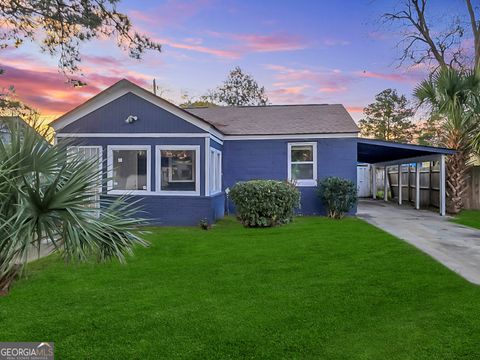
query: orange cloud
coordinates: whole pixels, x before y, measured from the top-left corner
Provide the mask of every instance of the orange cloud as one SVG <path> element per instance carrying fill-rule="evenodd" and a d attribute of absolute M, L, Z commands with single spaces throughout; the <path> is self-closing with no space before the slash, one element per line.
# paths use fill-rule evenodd
<path fill-rule="evenodd" d="M 38 110 L 43 116 L 50 117 L 66 112 L 117 81 L 125 77 L 146 88 L 150 83 L 150 79 L 144 75 L 123 70 L 114 58 L 103 59 L 95 59 L 99 61 L 108 60 L 114 70 L 105 72 L 100 74 L 86 64 L 83 68 L 86 75 L 83 80 L 87 82 L 87 86 L 76 88 L 67 83 L 64 75 L 59 73 L 56 67 L 50 67 L 30 61 L 27 57 L 18 56 L 14 59 L 2 59 L 2 68 L 5 72 L 0 78 L 0 88 L 12 85 L 15 87 L 15 93 L 18 98 L 30 106 Z"/>
<path fill-rule="evenodd" d="M 355 113 L 362 113 L 364 108 L 365 107 L 359 106 L 347 106 L 346 108 L 348 112 Z"/>

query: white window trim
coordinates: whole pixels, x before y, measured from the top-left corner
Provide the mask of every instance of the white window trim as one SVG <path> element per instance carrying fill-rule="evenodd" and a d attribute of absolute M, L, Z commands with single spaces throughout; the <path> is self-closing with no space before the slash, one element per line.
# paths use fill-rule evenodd
<path fill-rule="evenodd" d="M 109 179 L 107 185 L 107 193 L 115 195 L 140 195 L 151 194 L 151 145 L 107 145 L 107 173 Z M 147 190 L 113 190 L 113 150 L 145 150 L 147 154 L 147 167 L 146 182 Z"/>
<path fill-rule="evenodd" d="M 156 159 L 155 171 L 156 185 L 156 193 L 160 195 L 181 196 L 200 196 L 200 175 L 201 171 L 200 154 L 200 145 L 156 145 L 155 149 Z M 161 150 L 195 150 L 195 191 L 171 191 L 161 190 Z"/>
<path fill-rule="evenodd" d="M 80 149 L 78 148 L 87 149 L 97 149 L 98 151 L 99 157 L 98 155 L 99 166 L 100 176 L 102 177 L 100 180 L 100 184 L 98 188 L 98 194 L 96 194 L 100 197 L 103 191 L 102 184 L 103 186 L 103 175 L 104 177 L 103 168 L 103 147 L 101 146 L 89 146 L 77 145 L 67 146 L 67 152 L 71 150 L 73 148 Z M 96 202 L 95 207 L 96 208 L 100 208 L 100 202 Z"/>
<path fill-rule="evenodd" d="M 213 153 L 214 155 L 214 162 L 218 155 L 219 157 L 219 170 L 219 175 L 218 179 L 219 183 L 219 188 L 218 190 L 212 189 L 210 189 L 210 195 L 214 195 L 218 194 L 222 192 L 222 180 L 223 170 L 222 151 L 219 150 L 215 148 L 210 148 L 210 154 Z M 213 175 L 212 179 L 214 182 L 216 174 L 214 172 Z M 215 166 L 214 168 L 213 166 L 213 170 L 216 170 Z M 215 164 L 209 164 L 212 166 Z M 210 171 L 212 170 L 211 168 Z"/>
<path fill-rule="evenodd" d="M 287 167 L 287 178 L 289 182 L 294 182 L 296 186 L 301 187 L 312 187 L 317 186 L 317 169 L 318 165 L 317 158 L 317 142 L 296 142 L 294 143 L 288 143 L 288 151 L 287 158 L 288 156 Z M 313 179 L 306 179 L 302 180 L 294 179 L 292 181 L 291 166 L 292 165 L 291 158 L 291 149 L 295 146 L 312 146 L 313 152 Z M 298 164 L 303 162 L 294 162 Z M 304 162 L 309 164 L 312 162 Z"/>
<path fill-rule="evenodd" d="M 67 151 L 68 151 L 73 148 L 77 148 L 91 149 L 95 149 L 99 150 L 99 168 L 103 173 L 102 163 L 103 165 L 103 147 L 101 146 L 91 146 L 77 145 L 67 146 Z"/>

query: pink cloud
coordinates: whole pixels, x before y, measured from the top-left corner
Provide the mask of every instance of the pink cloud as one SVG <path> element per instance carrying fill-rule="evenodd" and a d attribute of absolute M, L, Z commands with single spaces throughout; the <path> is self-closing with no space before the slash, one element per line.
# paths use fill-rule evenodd
<path fill-rule="evenodd" d="M 419 81 L 417 74 L 411 73 L 385 73 L 369 71 L 363 70 L 365 71 L 359 71 L 355 73 L 361 78 L 378 79 L 396 82 L 415 83 Z"/>
<path fill-rule="evenodd" d="M 337 69 L 322 69 L 300 68 L 291 68 L 280 65 L 271 64 L 266 66 L 266 68 L 275 72 L 274 76 L 276 87 L 295 86 L 307 86 L 314 89 L 319 93 L 335 93 L 347 91 L 349 84 L 353 81 L 353 77 Z"/>
<path fill-rule="evenodd" d="M 245 50 L 255 52 L 269 52 L 290 51 L 305 49 L 308 45 L 299 37 L 286 34 L 265 35 L 247 34 L 228 35 L 232 38 L 244 43 Z"/>
<path fill-rule="evenodd" d="M 331 93 L 342 92 L 347 90 L 348 89 L 344 86 L 339 86 L 337 87 L 322 87 L 317 90 L 320 92 Z"/>
<path fill-rule="evenodd" d="M 279 89 L 275 90 L 274 89 L 274 93 L 278 95 L 294 95 L 301 94 L 305 89 L 309 87 L 310 86 L 304 85 L 306 86 L 301 86 L 283 87 Z"/>
<path fill-rule="evenodd" d="M 185 1 L 169 0 L 161 5 L 144 11 L 132 10 L 128 11 L 130 16 L 133 20 L 158 27 L 167 26 L 181 26 L 188 20 L 213 3 L 213 0 L 195 0 Z"/>
<path fill-rule="evenodd" d="M 278 34 L 272 35 L 242 34 L 233 34 L 221 33 L 209 31 L 207 34 L 215 38 L 224 38 L 229 40 L 228 43 L 234 43 L 224 48 L 207 46 L 202 38 L 186 38 L 183 42 L 165 38 L 154 39 L 160 43 L 174 48 L 203 53 L 212 55 L 220 58 L 237 59 L 247 54 L 254 53 L 292 51 L 303 49 L 307 46 L 300 38 L 294 36 Z"/>
<path fill-rule="evenodd" d="M 91 69 L 87 66 L 83 67 L 86 76 L 81 79 L 87 82 L 87 86 L 76 88 L 67 83 L 64 75 L 59 73 L 55 67 L 49 67 L 31 62 L 27 61 L 18 55 L 16 59 L 2 59 L 2 67 L 6 72 L 0 76 L 0 89 L 13 85 L 15 86 L 16 96 L 30 106 L 38 110 L 43 115 L 51 116 L 63 113 L 71 109 L 122 78 L 127 78 L 141 86 L 148 87 L 150 84 L 150 80 L 147 76 L 119 68 L 114 65 L 118 65 L 114 58 L 109 58 L 110 64 L 116 70 L 99 73 L 97 68 Z"/>
<path fill-rule="evenodd" d="M 160 39 L 159 42 L 166 45 L 170 46 L 173 48 L 186 50 L 198 52 L 213 55 L 218 57 L 225 58 L 235 59 L 240 57 L 240 52 L 233 50 L 226 50 L 199 45 L 178 42 L 166 39 Z"/>

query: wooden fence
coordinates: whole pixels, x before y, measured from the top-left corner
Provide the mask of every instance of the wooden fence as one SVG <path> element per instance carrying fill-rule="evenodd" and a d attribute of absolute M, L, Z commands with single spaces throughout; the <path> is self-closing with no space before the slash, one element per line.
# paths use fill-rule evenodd
<path fill-rule="evenodd" d="M 439 207 L 439 167 L 438 162 L 422 163 L 420 171 L 420 207 Z M 468 190 L 464 197 L 465 209 L 480 209 L 480 166 L 475 166 L 470 171 L 468 183 Z M 402 201 L 409 202 L 415 203 L 415 165 L 403 165 L 401 171 L 402 175 Z M 393 199 L 398 199 L 398 166 L 388 168 L 388 175 L 389 189 L 392 195 Z M 377 172 L 377 189 L 383 189 L 383 172 Z"/>
<path fill-rule="evenodd" d="M 424 162 L 420 169 L 420 206 L 425 208 L 432 207 L 439 207 L 439 166 L 438 162 Z M 409 164 L 401 166 L 402 186 L 402 201 L 415 203 L 416 192 L 415 191 L 416 176 L 415 169 L 415 165 L 407 165 Z M 390 189 L 393 199 L 398 199 L 398 166 L 393 167 L 388 167 L 388 178 Z"/>
<path fill-rule="evenodd" d="M 470 209 L 480 209 L 480 166 L 476 166 L 471 169 L 470 173 L 469 182 L 469 188 L 464 199 L 465 208 Z"/>

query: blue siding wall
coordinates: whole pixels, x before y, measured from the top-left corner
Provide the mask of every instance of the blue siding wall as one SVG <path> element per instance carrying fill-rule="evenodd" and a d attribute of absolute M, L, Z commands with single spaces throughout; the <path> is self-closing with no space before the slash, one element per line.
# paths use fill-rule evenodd
<path fill-rule="evenodd" d="M 72 138 L 68 140 L 74 144 L 88 146 L 102 146 L 103 150 L 104 172 L 106 175 L 107 167 L 107 145 L 151 145 L 151 190 L 155 192 L 155 166 L 156 160 L 155 145 L 200 145 L 200 194 L 205 195 L 204 189 L 205 159 L 205 142 L 204 138 L 133 138 L 91 138 Z"/>
<path fill-rule="evenodd" d="M 129 93 L 90 113 L 79 120 L 68 125 L 58 132 L 63 133 L 178 133 L 183 132 L 187 133 L 206 132 L 196 126 L 153 104 L 131 93 Z M 129 115 L 137 116 L 138 120 L 131 124 L 127 124 L 125 121 Z"/>
<path fill-rule="evenodd" d="M 317 174 L 319 180 L 328 176 L 337 176 L 349 179 L 356 184 L 357 142 L 356 138 L 340 138 L 337 139 L 267 140 L 231 141 L 225 141 L 223 148 L 223 182 L 224 188 L 233 186 L 236 182 L 254 179 L 266 179 L 287 180 L 287 154 L 289 142 L 317 141 L 317 153 L 318 165 Z M 317 196 L 315 187 L 299 187 L 302 194 L 301 207 L 300 213 L 307 215 L 324 214 L 325 211 Z M 233 210 L 231 202 L 228 207 Z"/>
<path fill-rule="evenodd" d="M 330 176 L 338 176 L 349 179 L 356 183 L 357 139 L 353 138 L 333 139 L 307 139 L 300 139 L 285 140 L 225 140 L 223 146 L 210 138 L 210 147 L 221 150 L 223 162 L 223 189 L 233 186 L 236 182 L 254 179 L 268 179 L 287 180 L 287 151 L 289 142 L 317 142 L 318 160 L 318 179 Z M 155 168 L 156 160 L 155 145 L 200 145 L 200 196 L 168 196 L 151 194 L 131 197 L 135 200 L 139 200 L 146 214 L 155 224 L 170 225 L 194 225 L 204 218 L 211 222 L 223 216 L 225 205 L 225 198 L 223 193 L 210 197 L 205 197 L 205 154 L 209 149 L 205 149 L 205 137 L 184 137 L 166 138 L 144 137 L 91 137 L 68 139 L 78 145 L 94 145 L 103 147 L 104 170 L 106 175 L 107 145 L 151 145 L 151 192 L 156 190 Z M 133 94 L 129 93 L 96 110 L 64 128 L 59 132 L 68 133 L 205 133 L 201 129 L 149 102 Z M 324 209 L 316 194 L 316 187 L 299 187 L 302 194 L 302 206 L 299 212 L 306 215 L 325 214 Z M 124 120 L 130 115 L 138 116 L 138 121 L 127 125 Z"/>
<path fill-rule="evenodd" d="M 138 201 L 138 205 L 142 207 L 142 212 L 138 215 L 147 219 L 152 225 L 173 226 L 197 226 L 202 219 L 207 219 L 208 223 L 213 223 L 218 219 L 223 217 L 224 211 L 224 193 L 211 197 L 189 197 L 167 196 L 157 196 L 153 195 L 147 196 L 133 196 L 131 201 Z"/>
<path fill-rule="evenodd" d="M 210 140 L 210 145 L 211 147 L 221 151 L 223 150 L 223 145 L 222 145 L 215 141 L 211 139 Z"/>
<path fill-rule="evenodd" d="M 107 145 L 151 145 L 151 190 L 155 192 L 155 145 L 200 145 L 200 190 L 201 196 L 168 196 L 151 194 L 147 195 L 136 195 L 129 198 L 133 201 L 139 201 L 138 205 L 142 207 L 142 213 L 138 215 L 151 221 L 152 224 L 159 225 L 189 226 L 198 224 L 200 220 L 205 218 L 211 223 L 218 219 L 223 217 L 224 213 L 225 201 L 223 193 L 210 197 L 205 197 L 205 184 L 204 180 L 205 170 L 205 140 L 202 136 L 201 138 L 73 138 L 68 140 L 72 145 L 97 146 L 102 146 L 103 150 L 103 170 L 106 178 L 107 170 Z"/>

